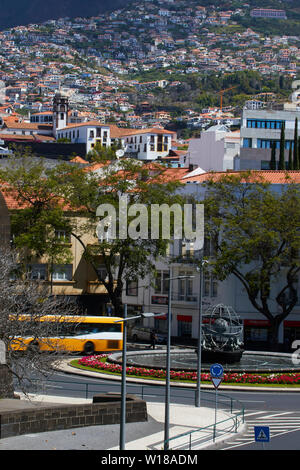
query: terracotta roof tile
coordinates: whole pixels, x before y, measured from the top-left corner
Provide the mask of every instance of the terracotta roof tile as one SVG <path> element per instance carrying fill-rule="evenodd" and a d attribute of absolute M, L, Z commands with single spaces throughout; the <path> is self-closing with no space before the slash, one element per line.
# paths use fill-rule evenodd
<path fill-rule="evenodd" d="M 262 179 L 265 182 L 273 184 L 283 184 L 291 182 L 296 183 L 300 183 L 300 171 L 296 170 L 292 171 L 276 170 L 252 170 L 248 172 L 253 176 L 253 180 L 258 177 Z M 184 179 L 185 182 L 197 182 L 202 183 L 210 179 L 212 179 L 216 181 L 223 177 L 227 175 L 236 176 L 247 173 L 246 169 L 245 171 L 238 171 L 216 172 L 209 172 L 202 174 L 190 177 Z"/>

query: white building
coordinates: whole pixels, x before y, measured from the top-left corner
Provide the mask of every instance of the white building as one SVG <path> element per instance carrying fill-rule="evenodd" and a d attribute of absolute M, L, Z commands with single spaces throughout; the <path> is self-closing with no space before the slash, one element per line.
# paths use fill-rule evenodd
<path fill-rule="evenodd" d="M 67 139 L 72 143 L 84 143 L 86 146 L 86 153 L 90 152 L 98 143 L 104 147 L 109 147 L 115 143 L 121 146 L 124 151 L 125 156 L 135 158 L 139 160 L 146 161 L 154 160 L 168 156 L 170 150 L 172 146 L 172 140 L 176 135 L 176 133 L 160 128 L 132 129 L 120 128 L 115 125 L 109 125 L 96 120 L 90 120 L 86 121 L 78 118 L 74 118 L 69 111 L 68 98 L 63 92 L 57 92 L 54 98 L 53 105 L 53 133 L 56 139 Z M 38 114 L 38 119 L 40 119 L 41 114 Z"/>
<path fill-rule="evenodd" d="M 289 102 L 281 103 L 277 104 L 273 103 L 262 109 L 243 109 L 240 133 L 241 142 L 240 159 L 236 161 L 235 170 L 257 169 L 270 169 L 271 149 L 274 143 L 277 149 L 277 160 L 279 159 L 278 155 L 280 146 L 281 129 L 284 124 L 285 131 L 285 160 L 288 161 L 289 151 L 290 147 L 293 147 L 294 140 L 295 120 L 298 119 L 298 135 L 300 135 L 300 88 L 296 89 L 300 86 L 300 81 L 295 81 L 292 85 L 295 90 L 291 95 Z"/>
<path fill-rule="evenodd" d="M 175 134 L 173 132 L 157 128 L 151 128 L 149 129 L 143 129 L 139 130 L 135 129 L 123 129 L 121 135 L 122 142 L 125 155 L 131 156 L 143 161 L 155 160 L 161 157 L 165 157 L 168 155 L 172 145 L 172 138 Z"/>
<path fill-rule="evenodd" d="M 239 156 L 240 148 L 240 136 L 239 131 L 234 132 L 230 132 L 226 126 L 222 125 L 216 125 L 201 133 L 200 139 L 192 139 L 190 140 L 187 154 L 181 158 L 180 162 L 181 166 L 190 167 L 199 167 L 206 171 L 225 171 L 228 169 L 233 169 L 235 159 Z"/>
<path fill-rule="evenodd" d="M 56 135 L 56 139 L 68 139 L 72 143 L 82 143 L 86 144 L 86 153 L 90 152 L 94 148 L 96 144 L 100 144 L 104 147 L 110 147 L 111 143 L 110 134 L 110 126 L 108 125 L 102 124 L 98 121 L 88 121 L 86 122 L 70 124 L 57 130 Z"/>

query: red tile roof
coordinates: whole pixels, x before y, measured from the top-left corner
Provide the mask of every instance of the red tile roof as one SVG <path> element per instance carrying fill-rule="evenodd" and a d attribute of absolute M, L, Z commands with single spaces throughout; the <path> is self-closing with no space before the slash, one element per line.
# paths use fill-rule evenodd
<path fill-rule="evenodd" d="M 220 179 L 225 176 L 235 176 L 244 175 L 249 173 L 250 177 L 250 182 L 253 177 L 253 181 L 259 179 L 265 182 L 273 184 L 283 184 L 291 182 L 296 183 L 300 183 L 300 171 L 296 170 L 291 171 L 277 170 L 248 170 L 243 171 L 238 171 L 216 172 L 209 172 L 202 174 L 190 177 L 185 178 L 183 182 L 197 182 L 202 183 L 211 179 L 216 181 Z"/>

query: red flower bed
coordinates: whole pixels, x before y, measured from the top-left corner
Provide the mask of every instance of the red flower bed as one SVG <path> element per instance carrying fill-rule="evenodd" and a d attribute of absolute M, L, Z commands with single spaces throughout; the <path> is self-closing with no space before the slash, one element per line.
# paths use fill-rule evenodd
<path fill-rule="evenodd" d="M 279 384 L 300 385 L 300 373 L 275 373 L 263 375 L 252 373 L 225 373 L 223 379 L 223 383 L 250 384 Z M 114 364 L 108 362 L 104 362 L 100 359 L 108 357 L 108 355 L 96 355 L 94 356 L 87 356 L 82 358 L 77 362 L 81 365 L 96 369 L 120 374 L 122 371 L 122 365 Z M 130 366 L 126 368 L 126 374 L 135 376 L 165 379 L 166 373 L 163 369 L 159 370 L 141 367 Z M 170 376 L 171 380 L 180 380 L 197 381 L 197 371 L 178 371 L 170 370 Z M 211 381 L 211 377 L 209 373 L 201 373 L 201 381 Z"/>

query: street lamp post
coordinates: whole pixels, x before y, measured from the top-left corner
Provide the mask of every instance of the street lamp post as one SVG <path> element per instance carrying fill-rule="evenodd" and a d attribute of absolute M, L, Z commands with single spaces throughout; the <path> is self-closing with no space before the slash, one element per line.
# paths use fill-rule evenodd
<path fill-rule="evenodd" d="M 197 381 L 195 399 L 195 406 L 200 408 L 201 385 L 201 369 L 202 359 L 201 355 L 202 351 L 202 305 L 203 283 L 203 271 L 204 265 L 208 263 L 208 261 L 201 259 L 200 265 L 198 269 L 199 273 L 199 309 L 198 330 L 198 334 L 197 367 Z"/>
<path fill-rule="evenodd" d="M 123 336 L 122 359 L 122 365 L 121 388 L 121 401 L 120 424 L 120 429 L 119 450 L 125 450 L 125 436 L 126 414 L 126 373 L 127 351 L 127 322 L 133 320 L 143 317 L 150 317 L 161 316 L 161 314 L 155 314 L 151 312 L 147 312 L 136 316 L 127 317 L 127 304 L 124 304 L 124 318 L 115 321 L 115 323 L 123 323 Z"/>
<path fill-rule="evenodd" d="M 126 411 L 126 371 L 127 355 L 126 357 L 127 349 L 127 320 L 125 320 L 127 317 L 127 304 L 125 304 L 124 307 L 123 335 L 122 356 L 122 368 L 121 391 L 121 405 L 120 428 L 120 450 L 125 450 L 125 433 Z"/>
<path fill-rule="evenodd" d="M 167 343 L 166 366 L 166 378 L 165 401 L 165 412 L 164 435 L 164 450 L 169 450 L 169 421 L 170 387 L 170 360 L 171 338 L 171 306 L 172 284 L 172 280 L 171 275 L 169 279 L 168 294 L 168 303 L 167 326 Z M 171 269 L 170 272 L 171 274 Z"/>
<path fill-rule="evenodd" d="M 170 272 L 170 278 L 165 279 L 169 281 L 168 298 L 168 305 L 167 328 L 167 344 L 166 367 L 166 378 L 165 401 L 165 412 L 164 435 L 164 450 L 169 450 L 169 430 L 170 412 L 169 414 L 170 406 L 170 362 L 171 340 L 171 314 L 172 316 L 171 307 L 172 283 L 173 280 L 193 278 L 195 276 L 183 276 L 171 277 L 171 269 Z"/>

